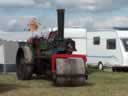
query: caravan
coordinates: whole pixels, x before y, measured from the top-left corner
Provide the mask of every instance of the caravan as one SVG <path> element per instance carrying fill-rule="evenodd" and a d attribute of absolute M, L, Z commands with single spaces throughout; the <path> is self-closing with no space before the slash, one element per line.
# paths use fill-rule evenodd
<path fill-rule="evenodd" d="M 86 49 L 88 61 L 87 63 L 95 66 L 98 66 L 99 70 L 103 70 L 104 67 L 112 67 L 112 70 L 115 71 L 122 68 L 124 69 L 125 67 L 125 70 L 128 66 L 128 31 L 124 30 L 114 30 L 110 31 L 105 31 L 91 32 L 87 32 L 87 36 L 86 34 L 87 40 L 87 44 L 85 45 L 87 45 Z"/>

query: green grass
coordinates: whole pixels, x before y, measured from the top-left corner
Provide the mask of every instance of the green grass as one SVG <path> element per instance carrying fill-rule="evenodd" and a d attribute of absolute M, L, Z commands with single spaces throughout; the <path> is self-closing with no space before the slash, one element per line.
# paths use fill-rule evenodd
<path fill-rule="evenodd" d="M 10 74 L 4 75 L 0 74 L 0 96 L 128 96 L 128 73 L 121 73 L 103 72 L 99 72 L 95 70 L 91 70 L 88 81 L 87 81 L 85 86 L 79 87 L 57 87 L 53 86 L 51 81 L 50 80 L 34 79 L 36 80 L 26 81 L 17 81 L 15 75 L 16 74 Z"/>

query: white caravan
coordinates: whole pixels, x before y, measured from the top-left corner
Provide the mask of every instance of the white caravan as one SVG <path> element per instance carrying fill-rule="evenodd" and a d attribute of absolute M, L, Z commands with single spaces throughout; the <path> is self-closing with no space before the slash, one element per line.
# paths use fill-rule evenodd
<path fill-rule="evenodd" d="M 116 71 L 117 69 L 126 68 L 128 67 L 128 30 L 114 30 L 110 31 L 103 31 L 91 32 L 87 32 L 86 36 L 87 38 L 86 45 L 87 45 L 86 49 L 87 53 L 86 52 L 87 56 L 87 63 L 91 65 L 98 66 L 99 69 L 102 70 L 103 70 L 103 67 L 112 67 L 113 71 Z"/>

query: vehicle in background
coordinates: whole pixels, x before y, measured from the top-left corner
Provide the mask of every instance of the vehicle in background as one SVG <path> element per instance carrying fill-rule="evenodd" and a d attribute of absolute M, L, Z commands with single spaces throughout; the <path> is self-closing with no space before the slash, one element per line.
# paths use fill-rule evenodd
<path fill-rule="evenodd" d="M 105 66 L 106 67 L 112 67 L 112 70 L 115 71 L 122 71 L 120 70 L 128 71 L 128 30 L 123 30 L 123 27 L 122 29 L 118 28 L 115 29 L 110 31 L 111 30 L 107 31 L 101 31 L 91 32 L 87 32 L 86 37 L 87 35 L 87 42 L 86 46 L 87 45 L 86 49 L 87 59 L 88 59 L 87 64 L 90 65 L 98 66 L 99 71 L 100 70 L 103 70 Z"/>

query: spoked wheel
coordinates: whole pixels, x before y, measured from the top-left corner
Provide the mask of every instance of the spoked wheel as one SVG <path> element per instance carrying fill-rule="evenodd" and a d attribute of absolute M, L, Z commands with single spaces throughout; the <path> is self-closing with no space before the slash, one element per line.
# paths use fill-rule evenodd
<path fill-rule="evenodd" d="M 20 80 L 30 80 L 32 77 L 33 66 L 30 64 L 26 64 L 24 63 L 24 59 L 20 58 L 22 59 L 19 61 L 19 64 L 17 64 L 17 78 Z"/>
<path fill-rule="evenodd" d="M 29 64 L 27 58 L 26 59 L 27 55 L 30 55 L 26 53 L 28 52 L 25 53 L 25 50 L 24 52 L 25 48 L 24 49 L 24 50 L 20 51 L 17 56 L 17 60 L 16 64 L 17 62 L 16 66 L 17 70 L 16 72 L 18 81 L 19 80 L 30 80 L 32 77 L 33 70 L 33 66 L 32 63 L 29 62 Z"/>
<path fill-rule="evenodd" d="M 23 75 L 24 69 L 23 71 L 24 67 L 24 60 L 23 62 L 24 59 L 23 58 L 19 58 L 18 63 L 16 67 L 17 67 L 17 77 L 19 80 L 23 80 L 23 78 L 24 76 L 23 77 L 24 73 Z"/>
<path fill-rule="evenodd" d="M 99 71 L 103 71 L 104 69 L 104 67 L 102 63 L 99 63 L 98 65 L 98 69 Z"/>

